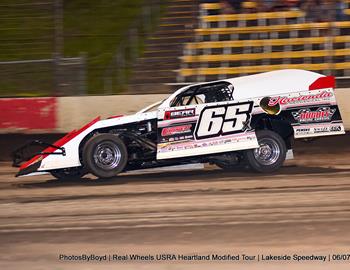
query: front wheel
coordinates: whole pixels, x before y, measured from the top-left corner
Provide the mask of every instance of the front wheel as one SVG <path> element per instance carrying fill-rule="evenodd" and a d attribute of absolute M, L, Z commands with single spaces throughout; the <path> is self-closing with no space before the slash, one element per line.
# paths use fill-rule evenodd
<path fill-rule="evenodd" d="M 245 158 L 248 164 L 254 171 L 263 173 L 267 173 L 275 171 L 279 169 L 283 164 L 285 160 L 287 151 L 285 142 L 284 141 L 279 134 L 269 130 L 256 130 L 257 139 L 259 144 L 259 148 L 247 150 L 244 152 Z"/>
<path fill-rule="evenodd" d="M 123 141 L 115 135 L 111 134 L 99 134 L 89 139 L 85 145 L 83 151 L 83 158 L 84 164 L 87 168 L 89 172 L 100 178 L 110 178 L 115 176 L 119 173 L 123 171 L 127 163 L 128 157 L 127 149 Z"/>

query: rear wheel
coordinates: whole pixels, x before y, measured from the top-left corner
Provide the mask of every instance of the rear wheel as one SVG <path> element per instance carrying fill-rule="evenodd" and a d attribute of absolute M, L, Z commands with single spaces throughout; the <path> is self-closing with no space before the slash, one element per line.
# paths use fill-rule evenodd
<path fill-rule="evenodd" d="M 83 151 L 83 160 L 85 165 L 89 172 L 100 178 L 110 178 L 115 176 L 119 173 L 122 172 L 126 165 L 127 164 L 128 156 L 126 147 L 123 141 L 115 135 L 111 134 L 99 134 L 89 139 L 85 145 Z"/>
<path fill-rule="evenodd" d="M 259 145 L 259 148 L 247 150 L 245 152 L 245 158 L 248 164 L 254 171 L 259 172 L 266 173 L 275 171 L 279 169 L 283 164 L 285 160 L 287 151 L 285 142 L 284 141 L 279 134 L 269 130 L 258 130 L 256 133 Z"/>

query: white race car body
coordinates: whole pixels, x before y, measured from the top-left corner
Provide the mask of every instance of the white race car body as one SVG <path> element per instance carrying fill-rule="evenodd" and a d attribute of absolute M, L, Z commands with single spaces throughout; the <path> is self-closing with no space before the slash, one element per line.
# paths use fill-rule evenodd
<path fill-rule="evenodd" d="M 215 155 L 222 153 L 258 148 L 259 144 L 256 135 L 256 131 L 268 117 L 271 128 L 283 136 L 288 137 L 293 135 L 295 139 L 331 135 L 345 134 L 345 132 L 334 92 L 334 78 L 312 72 L 300 70 L 282 70 L 277 71 L 207 83 L 191 85 L 181 88 L 158 105 L 152 105 L 136 114 L 103 120 L 96 119 L 81 129 L 70 133 L 22 165 L 18 175 L 83 166 L 82 161 L 82 147 L 88 138 L 98 133 L 114 133 L 145 144 L 146 148 L 151 150 L 154 144 L 154 156 L 148 161 L 155 163 L 159 161 L 172 159 L 177 160 L 185 158 Z M 135 156 L 135 160 L 145 161 L 144 157 Z M 147 111 L 155 107 L 154 111 Z"/>

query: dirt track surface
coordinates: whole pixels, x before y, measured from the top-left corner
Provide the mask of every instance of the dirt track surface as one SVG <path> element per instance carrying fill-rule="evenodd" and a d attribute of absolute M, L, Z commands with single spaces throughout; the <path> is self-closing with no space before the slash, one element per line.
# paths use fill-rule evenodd
<path fill-rule="evenodd" d="M 216 168 L 201 170 L 157 172 L 138 174 L 126 174 L 107 181 L 97 181 L 91 176 L 71 182 L 58 181 L 49 176 L 14 178 L 15 170 L 9 167 L 9 163 L 0 163 L 0 269 L 193 269 L 297 269 L 349 269 L 350 261 L 342 262 L 243 262 L 187 262 L 182 261 L 130 262 L 79 262 L 59 261 L 59 255 L 103 254 L 132 254 L 155 255 L 160 253 L 183 254 L 215 254 L 282 255 L 286 254 L 317 255 L 350 254 L 350 160 L 348 136 L 324 139 L 312 144 L 296 144 L 295 160 L 287 162 L 284 168 L 272 175 L 258 175 L 246 171 L 226 172 Z"/>

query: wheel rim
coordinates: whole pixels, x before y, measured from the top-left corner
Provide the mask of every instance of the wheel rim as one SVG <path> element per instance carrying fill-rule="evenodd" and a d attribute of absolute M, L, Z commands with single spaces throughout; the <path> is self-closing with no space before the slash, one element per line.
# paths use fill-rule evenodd
<path fill-rule="evenodd" d="M 259 148 L 254 149 L 254 156 L 255 158 L 260 164 L 265 165 L 271 165 L 275 163 L 278 159 L 280 155 L 280 148 L 277 142 L 274 140 L 270 138 L 264 138 L 260 140 L 259 141 Z"/>
<path fill-rule="evenodd" d="M 99 144 L 98 144 L 94 151 L 94 160 L 96 165 L 100 168 L 106 170 L 111 170 L 115 168 L 119 165 L 121 158 L 121 152 L 118 146 L 116 145 L 112 142 L 104 142 Z"/>

